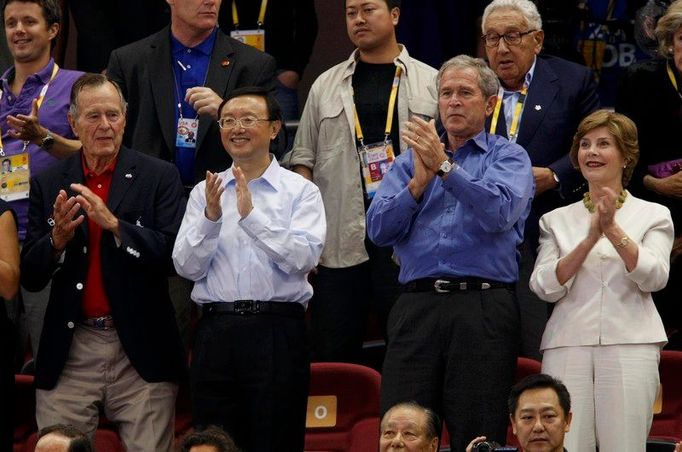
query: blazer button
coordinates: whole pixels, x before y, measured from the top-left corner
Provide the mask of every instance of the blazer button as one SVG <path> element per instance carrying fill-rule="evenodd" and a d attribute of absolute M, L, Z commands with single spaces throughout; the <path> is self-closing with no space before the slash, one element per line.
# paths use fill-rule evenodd
<path fill-rule="evenodd" d="M 67 326 L 69 329 L 73 329 L 75 326 L 74 322 L 73 321 L 69 321 L 67 324 Z"/>
<path fill-rule="evenodd" d="M 82 290 L 83 288 L 83 284 L 79 282 L 79 283 L 76 284 L 76 289 L 78 290 Z"/>

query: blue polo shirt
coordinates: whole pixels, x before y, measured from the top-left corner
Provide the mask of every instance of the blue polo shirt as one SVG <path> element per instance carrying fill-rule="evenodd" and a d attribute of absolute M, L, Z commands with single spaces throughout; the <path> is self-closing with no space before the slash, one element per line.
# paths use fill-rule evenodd
<path fill-rule="evenodd" d="M 175 83 L 174 91 L 176 128 L 180 117 L 180 110 L 176 107 L 180 104 L 183 118 L 192 119 L 198 118 L 197 113 L 192 106 L 184 100 L 187 89 L 199 86 L 204 86 L 206 79 L 213 49 L 217 34 L 217 27 L 209 37 L 195 47 L 186 47 L 171 34 L 172 65 L 174 73 Z M 188 185 L 194 185 L 194 169 L 195 147 L 176 147 L 175 162 L 179 170 L 183 184 Z"/>

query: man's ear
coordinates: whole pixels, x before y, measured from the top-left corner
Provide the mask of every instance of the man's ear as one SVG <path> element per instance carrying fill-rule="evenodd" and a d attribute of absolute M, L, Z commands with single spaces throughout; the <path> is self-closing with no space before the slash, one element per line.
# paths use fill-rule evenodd
<path fill-rule="evenodd" d="M 497 102 L 497 95 L 492 95 L 494 96 L 490 96 L 486 102 L 485 111 L 485 116 L 488 117 L 493 113 L 495 106 Z"/>
<path fill-rule="evenodd" d="M 572 419 L 572 411 L 571 413 L 570 411 L 566 417 L 566 425 L 564 429 L 565 433 L 566 432 L 570 431 L 570 426 Z"/>
<path fill-rule="evenodd" d="M 543 30 L 539 30 L 535 32 L 533 37 L 535 41 L 535 49 L 534 47 L 535 54 L 539 54 L 542 49 L 542 48 L 544 41 L 544 32 Z"/>
<path fill-rule="evenodd" d="M 395 7 L 391 9 L 390 13 L 393 25 L 395 27 L 397 26 L 399 22 L 400 10 L 398 7 Z"/>
<path fill-rule="evenodd" d="M 76 132 L 75 125 L 75 119 L 72 115 L 70 111 L 68 112 L 67 113 L 67 118 L 70 126 L 73 132 L 75 137 L 78 137 L 78 133 Z"/>
<path fill-rule="evenodd" d="M 271 122 L 271 141 L 275 139 L 278 135 L 282 126 L 282 122 L 280 120 L 276 120 Z"/>
<path fill-rule="evenodd" d="M 509 418 L 512 429 L 513 434 L 516 436 L 517 434 L 516 426 L 513 415 L 511 414 L 510 413 Z"/>

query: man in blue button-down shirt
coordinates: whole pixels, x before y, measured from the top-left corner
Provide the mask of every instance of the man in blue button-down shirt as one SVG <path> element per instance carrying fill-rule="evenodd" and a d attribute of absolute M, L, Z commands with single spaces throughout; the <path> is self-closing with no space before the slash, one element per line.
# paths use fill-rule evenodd
<path fill-rule="evenodd" d="M 441 138 L 437 135 L 434 122 L 415 117 L 407 123 L 403 137 L 412 150 L 400 155 L 380 186 L 367 214 L 368 236 L 379 246 L 393 246 L 401 265 L 399 280 L 410 290 L 399 298 L 390 315 L 388 325 L 388 345 L 382 379 L 382 406 L 384 410 L 402 401 L 413 400 L 444 415 L 454 450 L 464 450 L 470 438 L 483 432 L 489 438 L 504 444 L 506 433 L 506 396 L 513 382 L 519 338 L 519 316 L 513 283 L 518 279 L 517 246 L 522 241 L 524 222 L 529 212 L 534 186 L 530 160 L 523 149 L 504 138 L 486 133 L 484 129 L 485 120 L 493 111 L 499 84 L 495 75 L 481 60 L 459 55 L 443 64 L 438 76 L 439 113 L 446 132 Z"/>
<path fill-rule="evenodd" d="M 281 128 L 281 109 L 264 88 L 241 88 L 232 92 L 218 110 L 222 141 L 233 160 L 233 166 L 220 173 L 211 173 L 192 190 L 173 253 L 175 267 L 180 275 L 195 282 L 191 297 L 203 310 L 196 334 L 191 371 L 194 422 L 198 428 L 213 424 L 221 426 L 231 435 L 242 450 L 253 452 L 284 451 L 298 452 L 303 451 L 309 375 L 309 354 L 305 332 L 304 311 L 313 292 L 306 275 L 317 265 L 324 244 L 326 229 L 325 214 L 319 189 L 301 176 L 280 167 L 268 147 Z"/>

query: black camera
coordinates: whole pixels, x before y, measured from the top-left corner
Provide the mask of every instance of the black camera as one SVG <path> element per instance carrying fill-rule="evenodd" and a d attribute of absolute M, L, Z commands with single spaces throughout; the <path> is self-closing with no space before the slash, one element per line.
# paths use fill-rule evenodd
<path fill-rule="evenodd" d="M 518 452 L 518 448 L 512 447 L 501 446 L 495 442 L 482 441 L 484 442 L 479 442 L 474 445 L 472 451 L 475 452 Z"/>

